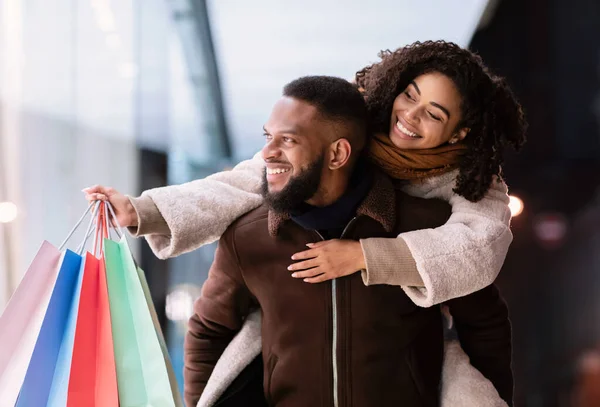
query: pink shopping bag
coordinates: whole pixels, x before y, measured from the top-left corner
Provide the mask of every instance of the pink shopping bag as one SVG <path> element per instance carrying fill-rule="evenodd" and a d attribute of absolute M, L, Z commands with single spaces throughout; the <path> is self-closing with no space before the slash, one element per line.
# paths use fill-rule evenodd
<path fill-rule="evenodd" d="M 51 244 L 44 241 L 0 318 L 0 406 L 14 406 L 24 379 L 56 280 L 61 259 L 61 252 Z"/>

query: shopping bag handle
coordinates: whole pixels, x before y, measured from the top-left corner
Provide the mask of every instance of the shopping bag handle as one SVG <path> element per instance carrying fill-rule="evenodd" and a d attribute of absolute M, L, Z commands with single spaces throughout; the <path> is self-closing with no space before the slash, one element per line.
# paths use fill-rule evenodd
<path fill-rule="evenodd" d="M 126 236 L 126 235 L 122 227 L 119 222 L 112 206 L 109 201 L 105 201 L 107 205 L 105 206 L 105 210 L 108 209 L 114 221 L 116 228 L 113 228 L 119 237 Z M 137 269 L 138 263 L 132 255 L 132 259 Z M 108 215 L 106 218 L 108 219 Z"/>
<path fill-rule="evenodd" d="M 106 201 L 105 211 L 107 207 L 109 211 L 116 226 L 115 230 L 118 236 L 120 237 L 124 235 L 124 233 L 123 229 L 118 221 L 117 216 L 116 216 L 113 208 L 110 202 Z M 106 216 L 107 222 L 108 225 L 108 216 Z"/>
<path fill-rule="evenodd" d="M 99 253 L 103 252 L 104 243 L 104 239 L 109 237 L 108 227 L 106 221 L 106 203 L 101 201 L 96 224 L 95 234 L 93 246 L 93 255 L 97 258 L 97 250 L 99 247 Z"/>
<path fill-rule="evenodd" d="M 107 201 L 104 201 L 105 205 L 103 205 L 105 216 L 103 217 L 106 228 L 108 234 L 102 236 L 105 237 L 110 238 L 110 231 L 114 230 L 119 240 L 123 236 L 124 232 L 117 219 L 111 204 Z M 91 227 L 87 229 L 85 241 L 77 248 L 77 252 L 80 253 L 83 251 L 83 247 L 89 238 L 93 234 L 97 232 L 97 228 L 91 228 Z M 108 222 L 109 222 L 108 210 L 112 215 L 116 227 L 111 227 Z M 102 201 L 96 201 L 97 205 Z M 98 242 L 94 246 L 95 248 Z"/>
<path fill-rule="evenodd" d="M 58 249 L 62 251 L 66 244 L 70 239 L 82 223 L 85 218 L 93 209 L 92 213 L 96 213 L 99 207 L 100 202 L 96 202 L 96 203 L 88 205 L 87 209 L 77 222 L 74 227 L 73 227 L 59 247 Z M 93 224 L 94 216 L 92 216 L 88 225 L 85 235 L 85 239 L 81 246 L 84 246 L 88 236 L 90 230 Z"/>
<path fill-rule="evenodd" d="M 96 227 L 92 227 L 94 223 L 95 215 L 99 213 L 101 203 L 102 202 L 98 201 L 94 203 L 94 209 L 93 214 L 91 218 L 83 240 L 77 248 L 76 253 L 82 256 L 86 246 L 87 242 L 90 237 L 97 229 L 97 221 L 96 223 Z"/>

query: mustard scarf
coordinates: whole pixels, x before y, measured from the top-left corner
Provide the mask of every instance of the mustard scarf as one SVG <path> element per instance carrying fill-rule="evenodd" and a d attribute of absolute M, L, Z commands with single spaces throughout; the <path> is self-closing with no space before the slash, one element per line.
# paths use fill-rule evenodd
<path fill-rule="evenodd" d="M 382 134 L 377 134 L 372 137 L 369 147 L 369 158 L 388 175 L 394 179 L 411 180 L 420 179 L 443 174 L 458 168 L 460 157 L 465 153 L 467 148 L 463 143 L 451 144 L 447 143 L 435 148 L 427 149 L 402 149 L 395 146 L 390 139 L 388 135 Z"/>

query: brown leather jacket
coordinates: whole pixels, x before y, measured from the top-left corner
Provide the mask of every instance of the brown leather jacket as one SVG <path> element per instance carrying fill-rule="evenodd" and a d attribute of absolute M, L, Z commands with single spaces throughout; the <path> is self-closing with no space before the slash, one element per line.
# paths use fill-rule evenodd
<path fill-rule="evenodd" d="M 250 310 L 260 307 L 263 315 L 262 338 L 264 368 L 264 391 L 269 405 L 280 407 L 306 407 L 437 406 L 439 402 L 439 385 L 443 355 L 442 323 L 439 307 L 419 308 L 412 303 L 400 287 L 384 285 L 365 287 L 359 273 L 326 283 L 309 284 L 293 278 L 287 270 L 291 255 L 305 248 L 305 244 L 320 239 L 317 232 L 304 229 L 285 215 L 270 212 L 263 206 L 238 219 L 221 238 L 209 276 L 197 301 L 186 341 L 185 376 L 185 393 L 187 406 L 195 406 L 216 363 L 225 348 L 239 330 Z M 511 334 L 506 307 L 495 287 L 491 286 L 475 294 L 448 302 L 458 328 L 460 339 L 474 366 L 493 382 L 503 397 L 512 399 Z M 403 193 L 385 176 L 377 176 L 374 184 L 344 232 L 343 238 L 394 237 L 402 232 L 441 226 L 450 215 L 449 205 L 443 201 L 414 198 Z"/>

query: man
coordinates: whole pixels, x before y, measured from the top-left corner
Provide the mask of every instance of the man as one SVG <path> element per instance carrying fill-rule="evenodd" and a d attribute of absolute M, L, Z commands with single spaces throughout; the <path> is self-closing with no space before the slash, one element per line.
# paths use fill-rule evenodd
<path fill-rule="evenodd" d="M 417 308 L 398 286 L 364 286 L 359 273 L 327 283 L 310 284 L 291 278 L 287 269 L 292 254 L 304 249 L 304 245 L 319 238 L 358 239 L 372 237 L 393 237 L 404 231 L 436 227 L 444 223 L 450 215 L 449 205 L 441 201 L 413 198 L 403 193 L 384 176 L 374 173 L 359 159 L 366 137 L 366 112 L 362 96 L 347 81 L 329 77 L 305 77 L 288 84 L 265 126 L 266 144 L 262 152 L 267 167 L 263 185 L 264 205 L 240 218 L 223 234 L 201 297 L 197 302 L 186 341 L 185 390 L 187 406 L 195 406 L 219 358 L 255 310 L 262 313 L 262 366 L 259 360 L 242 373 L 228 397 L 246 385 L 243 397 L 254 395 L 256 370 L 263 371 L 264 391 L 259 395 L 275 406 L 438 406 L 443 347 L 439 307 Z M 512 397 L 510 329 L 506 308 L 492 285 L 472 295 L 448 302 L 463 347 L 471 359 L 471 363 L 493 382 L 505 399 Z M 156 216 L 144 218 L 146 214 L 158 212 L 150 200 L 137 200 L 137 213 L 128 199 L 107 189 L 111 202 L 120 200 L 123 221 L 131 226 L 140 218 L 138 234 L 149 233 L 148 224 L 163 245 L 178 246 L 175 236 Z"/>
<path fill-rule="evenodd" d="M 448 205 L 440 201 L 412 198 L 402 193 L 386 177 L 371 173 L 359 159 L 366 137 L 366 113 L 361 94 L 347 81 L 329 77 L 304 77 L 288 84 L 264 128 L 266 144 L 262 151 L 266 166 L 263 192 L 266 203 L 242 217 L 229 227 L 221 239 L 207 280 L 196 304 L 186 342 L 185 394 L 188 407 L 196 404 L 217 361 L 253 310 L 260 309 L 262 314 L 262 346 L 264 366 L 264 394 L 270 406 L 437 406 L 443 352 L 442 323 L 438 306 L 426 309 L 416 307 L 399 287 L 381 285 L 365 287 L 359 274 L 313 286 L 289 277 L 290 256 L 315 239 L 391 237 L 405 231 L 435 227 L 443 224 L 450 214 Z M 489 366 L 477 366 L 490 380 L 510 381 L 510 331 L 504 305 L 493 286 L 448 304 L 456 320 L 462 345 L 473 360 L 491 362 Z M 489 331 L 481 324 L 484 316 L 498 315 L 502 326 L 499 331 L 498 318 L 490 320 Z"/>

